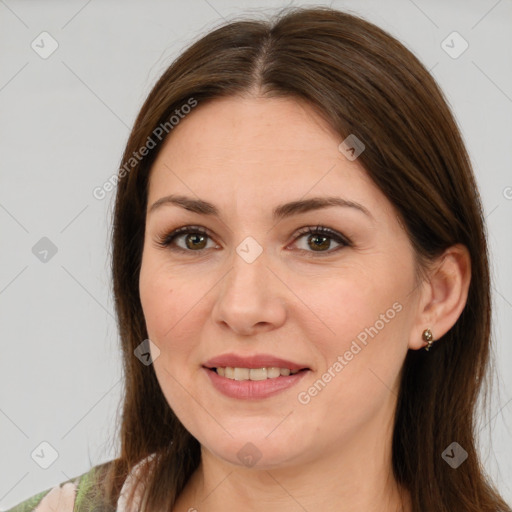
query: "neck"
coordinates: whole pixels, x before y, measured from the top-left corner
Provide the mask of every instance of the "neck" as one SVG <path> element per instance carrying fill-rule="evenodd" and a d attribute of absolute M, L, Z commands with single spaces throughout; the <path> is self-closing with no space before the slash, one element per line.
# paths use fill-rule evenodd
<path fill-rule="evenodd" d="M 285 510 L 315 510 L 343 512 L 411 512 L 410 494 L 399 486 L 393 476 L 391 460 L 392 418 L 388 417 L 386 422 L 375 423 L 357 431 L 349 442 L 345 442 L 342 450 L 329 450 L 305 464 L 266 470 L 236 466 L 220 459 L 203 448 L 201 464 L 192 476 L 172 512 L 188 512 L 192 511 L 213 512 L 235 510 L 275 512 Z"/>

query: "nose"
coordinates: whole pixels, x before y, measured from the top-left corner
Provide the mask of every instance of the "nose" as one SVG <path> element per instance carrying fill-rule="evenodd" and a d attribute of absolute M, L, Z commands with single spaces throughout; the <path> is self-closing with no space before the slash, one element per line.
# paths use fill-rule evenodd
<path fill-rule="evenodd" d="M 286 288 L 280 280 L 275 277 L 275 269 L 271 271 L 267 265 L 268 261 L 264 252 L 254 261 L 248 262 L 234 250 L 231 268 L 219 284 L 218 293 L 212 312 L 213 320 L 224 329 L 230 329 L 237 334 L 247 336 L 276 329 L 283 325 L 286 319 L 286 303 L 285 298 Z"/>

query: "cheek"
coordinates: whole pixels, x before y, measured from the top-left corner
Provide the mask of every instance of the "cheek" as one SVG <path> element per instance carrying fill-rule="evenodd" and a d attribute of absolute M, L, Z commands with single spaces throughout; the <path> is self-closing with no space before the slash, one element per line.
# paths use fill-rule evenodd
<path fill-rule="evenodd" d="M 410 290 L 410 280 L 406 268 L 400 276 L 395 272 L 390 272 L 375 268 L 351 266 L 333 274 L 316 277 L 313 287 L 311 280 L 295 283 L 296 289 L 306 290 L 306 307 L 303 318 L 311 319 L 302 326 L 308 325 L 309 336 L 323 352 L 332 356 L 349 349 L 353 340 L 358 340 L 363 344 L 372 339 L 384 341 L 397 331 L 402 322 L 407 294 Z"/>
<path fill-rule="evenodd" d="M 204 322 L 204 316 L 201 312 L 201 300 L 209 286 L 199 278 L 196 283 L 194 278 L 176 268 L 170 268 L 167 260 L 161 254 L 149 251 L 143 258 L 139 282 L 139 292 L 149 339 L 159 347 L 160 354 L 155 363 L 155 370 L 164 390 L 168 391 L 171 396 L 180 392 L 179 387 L 175 389 L 177 384 L 171 376 L 178 378 L 178 382 L 185 384 L 191 379 L 190 368 L 199 367 L 198 349 L 201 338 L 201 327 Z M 189 373 L 185 372 L 184 368 L 189 368 Z"/>
<path fill-rule="evenodd" d="M 407 351 L 408 334 L 411 311 L 408 305 L 413 282 L 413 265 L 408 261 L 395 262 L 383 259 L 378 266 L 352 266 L 333 276 L 325 277 L 323 283 L 316 281 L 315 287 L 308 290 L 308 305 L 322 320 L 321 325 L 312 314 L 308 316 L 314 320 L 308 327 L 308 337 L 314 344 L 321 355 L 320 380 L 317 385 L 318 393 L 323 395 L 324 405 L 328 405 L 327 410 L 334 411 L 341 401 L 350 409 L 362 416 L 377 407 L 391 389 L 396 388 L 398 375 Z M 362 397 L 374 397 L 365 401 Z"/>
<path fill-rule="evenodd" d="M 190 323 L 192 308 L 195 302 L 193 292 L 177 277 L 175 272 L 169 272 L 159 258 L 151 254 L 145 254 L 142 263 L 139 281 L 139 292 L 149 339 L 158 346 L 160 351 L 159 355 L 154 361 L 154 370 L 161 389 L 170 407 L 181 417 L 187 418 L 190 414 L 190 406 L 185 404 L 190 404 L 190 397 L 185 390 L 190 388 L 190 372 L 191 356 L 194 350 L 193 340 L 197 338 L 192 332 L 186 333 L 195 322 Z"/>
<path fill-rule="evenodd" d="M 382 412 L 383 408 L 388 407 L 398 391 L 399 375 L 407 349 L 406 331 L 409 313 L 398 292 L 368 283 L 364 286 L 355 286 L 356 282 L 348 282 L 333 287 L 322 309 L 317 301 L 318 310 L 325 314 L 323 320 L 335 332 L 325 336 L 326 328 L 318 331 L 310 330 L 309 337 L 321 355 L 321 362 L 314 380 L 299 389 L 298 401 L 309 408 L 309 413 L 320 423 L 327 438 L 357 431 L 364 423 Z"/>
<path fill-rule="evenodd" d="M 175 272 L 169 271 L 161 260 L 152 253 L 148 253 L 143 256 L 139 281 L 139 292 L 149 337 L 160 345 L 176 328 L 181 319 L 186 318 L 187 309 L 192 309 L 189 305 L 193 300 L 193 290 L 182 283 Z"/>

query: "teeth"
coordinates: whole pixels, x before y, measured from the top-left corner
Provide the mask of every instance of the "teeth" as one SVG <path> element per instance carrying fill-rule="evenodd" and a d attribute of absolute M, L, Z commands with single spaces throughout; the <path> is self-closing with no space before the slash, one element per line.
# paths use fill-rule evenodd
<path fill-rule="evenodd" d="M 286 368 L 268 367 L 253 369 L 234 367 L 217 367 L 216 371 L 218 375 L 234 380 L 241 381 L 247 380 L 256 381 L 277 378 L 281 376 L 286 376 L 293 375 L 301 371 L 297 369 L 293 370 Z"/>
<path fill-rule="evenodd" d="M 267 371 L 267 378 L 275 378 L 280 376 L 281 375 L 281 371 L 279 368 L 275 367 L 271 367 L 266 369 Z"/>
<path fill-rule="evenodd" d="M 265 368 L 262 368 L 258 369 L 250 369 L 249 374 L 249 379 L 253 381 L 264 380 L 268 379 L 267 378 L 267 369 Z"/>
<path fill-rule="evenodd" d="M 235 369 L 234 367 L 234 380 L 239 380 L 237 381 L 244 380 L 249 380 L 250 374 L 250 370 L 246 368 L 240 368 L 236 367 Z"/>

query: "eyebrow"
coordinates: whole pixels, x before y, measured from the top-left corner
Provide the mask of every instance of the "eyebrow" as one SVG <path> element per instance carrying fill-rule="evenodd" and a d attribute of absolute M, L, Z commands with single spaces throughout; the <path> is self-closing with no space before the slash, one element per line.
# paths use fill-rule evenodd
<path fill-rule="evenodd" d="M 273 211 L 272 216 L 275 222 L 297 214 L 330 207 L 346 207 L 356 209 L 372 219 L 373 217 L 367 208 L 356 202 L 337 197 L 314 197 L 303 200 L 298 200 L 290 202 L 277 206 Z M 164 205 L 175 205 L 197 214 L 211 216 L 220 216 L 219 209 L 211 203 L 201 199 L 197 199 L 181 195 L 171 195 L 160 198 L 149 207 L 149 214 Z"/>

